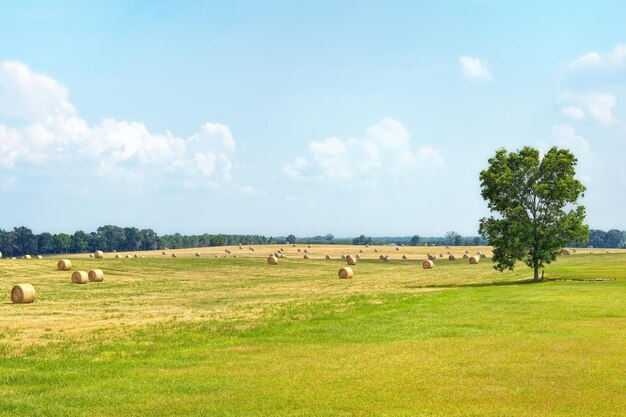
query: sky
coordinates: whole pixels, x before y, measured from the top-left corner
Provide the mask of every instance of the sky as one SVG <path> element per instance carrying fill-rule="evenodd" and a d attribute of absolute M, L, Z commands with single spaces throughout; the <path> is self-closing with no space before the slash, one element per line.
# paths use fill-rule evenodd
<path fill-rule="evenodd" d="M 452 1 L 430 2 L 398 1 L 132 1 L 0 2 L 0 229 L 24 225 L 38 232 L 92 231 L 105 224 L 151 228 L 160 233 L 249 233 L 270 235 L 401 236 L 440 236 L 449 231 L 476 236 L 479 219 L 490 214 L 480 195 L 479 174 L 498 147 L 513 151 L 527 145 L 545 151 L 553 146 L 566 147 L 578 157 L 577 175 L 588 189 L 582 202 L 588 210 L 587 223 L 594 229 L 626 228 L 626 2 L 617 1 Z"/>

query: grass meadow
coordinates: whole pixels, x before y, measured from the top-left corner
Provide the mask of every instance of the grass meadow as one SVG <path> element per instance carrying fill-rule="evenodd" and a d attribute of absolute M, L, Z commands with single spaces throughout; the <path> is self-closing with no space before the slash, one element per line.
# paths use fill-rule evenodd
<path fill-rule="evenodd" d="M 73 255 L 73 270 L 103 269 L 105 281 L 73 286 L 69 273 L 56 270 L 57 258 L 0 260 L 0 287 L 5 295 L 0 302 L 0 416 L 619 416 L 626 416 L 626 251 L 582 251 L 559 259 L 545 269 L 545 282 L 531 283 L 532 270 L 522 265 L 512 272 L 495 272 L 489 258 L 470 266 L 462 253 L 489 252 L 489 248 L 362 247 L 348 246 L 284 246 L 287 257 L 270 267 L 264 258 L 282 246 L 256 246 L 254 251 L 232 247 L 230 256 L 221 247 L 176 251 L 176 258 L 156 252 L 137 253 L 144 258 L 115 258 L 108 252 L 103 260 Z M 14 283 L 30 282 L 38 290 L 34 304 L 11 305 L 9 291 Z M 350 280 L 337 279 L 341 253 L 357 253 L 364 250 Z M 437 259 L 433 270 L 421 269 L 426 252 L 446 255 L 449 249 L 458 260 Z M 391 255 L 390 263 L 377 259 L 383 253 Z M 306 248 L 311 259 L 301 259 Z"/>

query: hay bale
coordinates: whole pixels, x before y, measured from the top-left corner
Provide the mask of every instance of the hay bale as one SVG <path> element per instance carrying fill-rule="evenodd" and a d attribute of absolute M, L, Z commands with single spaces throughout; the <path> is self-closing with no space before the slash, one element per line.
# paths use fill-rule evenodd
<path fill-rule="evenodd" d="M 376 252 L 377 254 L 378 250 L 377 247 L 376 249 L 375 247 L 374 252 Z"/>
<path fill-rule="evenodd" d="M 363 249 L 361 249 L 360 248 L 359 253 L 364 253 Z"/>
<path fill-rule="evenodd" d="M 139 258 L 139 255 L 138 254 L 134 254 L 133 257 L 135 258 Z"/>
<path fill-rule="evenodd" d="M 564 255 L 569 255 L 572 253 L 567 249 L 562 249 L 561 254 Z"/>
<path fill-rule="evenodd" d="M 398 251 L 401 249 L 398 247 L 396 247 L 395 250 Z"/>
<path fill-rule="evenodd" d="M 385 262 L 389 262 L 390 258 L 389 255 L 385 255 L 383 259 Z"/>
<path fill-rule="evenodd" d="M 58 270 L 63 271 L 67 271 L 71 269 L 72 265 L 71 261 L 66 259 L 63 259 L 58 261 L 57 266 Z"/>
<path fill-rule="evenodd" d="M 295 247 L 296 247 L 296 244 L 294 243 L 290 246 Z"/>
<path fill-rule="evenodd" d="M 446 245 L 445 248 L 448 249 L 449 249 L 449 246 Z"/>
<path fill-rule="evenodd" d="M 97 250 L 94 253 L 94 257 L 97 258 L 103 258 L 104 254 L 103 251 Z"/>
<path fill-rule="evenodd" d="M 308 253 L 308 250 L 306 249 L 304 249 L 304 253 Z"/>
<path fill-rule="evenodd" d="M 476 255 L 480 256 L 481 254 L 481 252 L 479 251 L 477 251 Z"/>
<path fill-rule="evenodd" d="M 441 253 L 439 254 L 439 258 L 443 258 L 444 255 Z"/>
<path fill-rule="evenodd" d="M 453 261 L 456 259 L 454 255 L 450 254 L 448 257 L 448 260 Z"/>
<path fill-rule="evenodd" d="M 449 251 L 448 250 L 446 254 L 449 255 L 452 253 Z"/>
<path fill-rule="evenodd" d="M 469 251 L 467 250 L 466 249 L 465 254 L 469 254 Z"/>
<path fill-rule="evenodd" d="M 469 263 L 472 264 L 478 264 L 480 260 L 480 257 L 478 256 L 473 256 L 469 257 Z"/>
<path fill-rule="evenodd" d="M 170 249 L 167 247 L 164 248 L 166 251 Z"/>
<path fill-rule="evenodd" d="M 13 285 L 11 292 L 11 300 L 13 304 L 22 304 L 33 303 L 35 299 L 36 295 L 35 289 L 32 285 L 27 283 Z"/>
<path fill-rule="evenodd" d="M 117 253 L 115 256 L 116 259 L 119 259 L 120 257 L 119 253 L 118 255 Z"/>
<path fill-rule="evenodd" d="M 199 252 L 195 252 L 195 256 L 198 257 L 200 257 L 200 253 Z"/>
<path fill-rule="evenodd" d="M 162 251 L 162 255 L 166 255 L 168 254 L 164 251 Z"/>
<path fill-rule="evenodd" d="M 364 246 L 367 248 L 369 248 L 369 245 L 367 244 Z"/>
<path fill-rule="evenodd" d="M 2 252 L 1 251 L 0 254 L 0 260 L 3 256 Z"/>
<path fill-rule="evenodd" d="M 436 256 L 432 255 L 433 254 L 428 254 L 428 260 L 433 261 L 437 259 Z"/>
<path fill-rule="evenodd" d="M 341 279 L 349 279 L 353 277 L 353 271 L 351 268 L 347 267 L 342 267 L 338 272 L 338 277 Z"/>
<path fill-rule="evenodd" d="M 130 258 L 132 257 L 128 254 L 124 256 L 126 257 L 124 258 Z"/>
<path fill-rule="evenodd" d="M 243 249 L 243 245 L 240 244 L 238 245 L 239 249 Z"/>
<path fill-rule="evenodd" d="M 89 254 L 89 257 L 92 258 L 95 256 L 93 254 Z"/>
<path fill-rule="evenodd" d="M 309 255 L 308 254 L 304 254 L 303 259 L 308 260 L 309 259 Z"/>
<path fill-rule="evenodd" d="M 95 270 L 90 270 L 88 273 L 88 280 L 91 282 L 102 282 L 104 279 L 104 274 L 102 270 L 98 269 L 93 269 Z"/>
<path fill-rule="evenodd" d="M 71 276 L 71 282 L 74 284 L 84 284 L 88 282 L 88 273 L 84 271 L 74 271 Z"/>
<path fill-rule="evenodd" d="M 250 251 L 255 251 L 255 248 L 251 246 L 249 248 Z"/>
<path fill-rule="evenodd" d="M 351 255 L 347 255 L 346 257 L 346 261 L 348 265 L 352 265 L 350 266 L 356 265 L 357 261 L 356 258 L 352 257 Z"/>
<path fill-rule="evenodd" d="M 329 255 L 326 255 L 325 259 L 327 260 L 331 260 L 333 258 Z"/>
<path fill-rule="evenodd" d="M 423 269 L 432 269 L 434 266 L 434 262 L 431 260 L 426 260 L 422 262 L 422 265 Z"/>
<path fill-rule="evenodd" d="M 346 255 L 344 254 L 342 254 L 341 257 L 342 260 L 346 260 Z"/>
<path fill-rule="evenodd" d="M 463 257 L 464 259 L 468 259 L 470 257 L 466 254 L 464 254 Z"/>
<path fill-rule="evenodd" d="M 308 248 L 312 248 L 312 247 L 309 243 Z"/>
<path fill-rule="evenodd" d="M 386 255 L 381 254 L 380 256 L 379 254 L 379 259 L 382 260 L 384 260 L 385 256 Z"/>
<path fill-rule="evenodd" d="M 486 254 L 482 253 L 481 252 L 480 257 L 481 259 L 485 259 L 487 257 Z"/>
<path fill-rule="evenodd" d="M 25 254 L 24 259 L 32 259 L 31 255 L 26 255 Z"/>
<path fill-rule="evenodd" d="M 299 252 L 301 252 L 303 251 L 299 248 L 298 247 L 297 252 L 301 253 Z"/>
<path fill-rule="evenodd" d="M 176 258 L 177 257 L 176 253 L 172 253 L 171 256 L 171 257 Z"/>
<path fill-rule="evenodd" d="M 217 254 L 214 255 L 215 258 L 219 258 L 220 256 Z"/>
<path fill-rule="evenodd" d="M 267 259 L 267 263 L 270 265 L 277 265 L 278 261 L 276 256 L 272 255 L 270 255 Z"/>
<path fill-rule="evenodd" d="M 44 258 L 40 255 L 36 255 L 38 256 L 35 258 L 39 259 L 43 259 Z"/>
<path fill-rule="evenodd" d="M 408 259 L 407 255 L 403 255 L 402 258 L 404 260 L 408 260 Z"/>
<path fill-rule="evenodd" d="M 360 259 L 361 257 L 358 253 L 356 256 L 356 259 Z"/>

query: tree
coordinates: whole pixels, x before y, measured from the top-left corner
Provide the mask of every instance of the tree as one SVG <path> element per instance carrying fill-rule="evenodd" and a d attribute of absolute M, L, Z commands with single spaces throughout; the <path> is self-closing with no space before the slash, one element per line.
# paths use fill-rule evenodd
<path fill-rule="evenodd" d="M 54 242 L 53 237 L 50 233 L 44 232 L 38 236 L 38 253 L 46 254 L 54 252 Z"/>
<path fill-rule="evenodd" d="M 410 240 L 410 245 L 413 246 L 418 246 L 421 240 L 421 237 L 418 235 L 414 235 Z"/>
<path fill-rule="evenodd" d="M 360 236 L 353 239 L 353 245 L 365 245 L 372 244 L 372 238 L 364 235 L 360 235 Z"/>
<path fill-rule="evenodd" d="M 84 231 L 76 231 L 71 237 L 71 248 L 75 253 L 81 253 L 87 251 L 88 247 L 88 237 Z"/>
<path fill-rule="evenodd" d="M 291 234 L 287 236 L 285 240 L 288 244 L 294 244 L 296 240 L 296 239 L 295 235 Z"/>
<path fill-rule="evenodd" d="M 481 193 L 491 211 L 499 214 L 499 218 L 491 217 L 481 219 L 479 233 L 488 240 L 494 248 L 493 255 L 494 269 L 501 271 L 506 269 L 513 270 L 516 261 L 521 260 L 534 270 L 534 281 L 539 280 L 538 269 L 554 261 L 560 249 L 568 243 L 583 243 L 587 240 L 589 231 L 588 226 L 584 224 L 585 207 L 577 204 L 578 198 L 584 195 L 585 188 L 575 177 L 576 158 L 570 151 L 553 147 L 542 158 L 538 150 L 530 147 L 525 147 L 519 151 L 510 153 L 504 149 L 497 150 L 495 156 L 489 160 L 489 168 L 480 173 Z"/>
<path fill-rule="evenodd" d="M 604 241 L 604 247 L 609 248 L 621 248 L 624 244 L 624 236 L 622 231 L 615 229 L 610 229 L 606 234 Z"/>

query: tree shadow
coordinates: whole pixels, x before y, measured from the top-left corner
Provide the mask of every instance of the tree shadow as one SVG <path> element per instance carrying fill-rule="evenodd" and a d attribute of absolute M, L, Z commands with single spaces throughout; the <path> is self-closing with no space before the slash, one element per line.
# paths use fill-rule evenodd
<path fill-rule="evenodd" d="M 548 280 L 540 281 L 535 281 L 531 278 L 527 279 L 514 281 L 498 281 L 479 283 L 455 284 L 437 284 L 415 285 L 406 286 L 406 288 L 463 288 L 482 287 L 505 286 L 512 286 L 532 284 L 539 284 Z"/>

